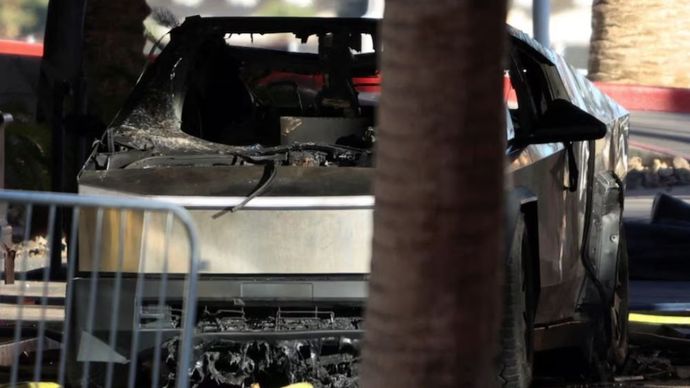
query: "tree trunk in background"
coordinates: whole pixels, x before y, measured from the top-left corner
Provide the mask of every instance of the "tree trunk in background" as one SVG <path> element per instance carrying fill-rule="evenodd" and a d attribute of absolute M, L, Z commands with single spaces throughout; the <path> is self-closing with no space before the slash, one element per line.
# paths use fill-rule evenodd
<path fill-rule="evenodd" d="M 503 73 L 502 62 L 505 45 L 506 1 L 439 0 L 427 2 L 388 0 L 382 30 L 385 50 L 382 57 L 383 93 L 381 100 L 375 187 L 376 203 L 370 296 L 367 309 L 362 379 L 362 387 L 484 387 L 496 384 L 494 374 L 500 313 L 503 201 L 505 118 L 502 97 Z"/>
<path fill-rule="evenodd" d="M 690 87 L 690 7 L 686 1 L 648 0 L 594 0 L 592 11 L 592 33 L 590 50 L 589 69 L 590 78 L 594 80 L 636 84 Z"/>
<path fill-rule="evenodd" d="M 145 57 L 143 51 L 145 40 L 143 22 L 150 12 L 145 0 L 88 0 L 87 4 L 84 31 L 85 40 L 84 53 L 85 67 L 91 111 L 106 122 L 113 118 L 134 86 L 145 64 Z"/>

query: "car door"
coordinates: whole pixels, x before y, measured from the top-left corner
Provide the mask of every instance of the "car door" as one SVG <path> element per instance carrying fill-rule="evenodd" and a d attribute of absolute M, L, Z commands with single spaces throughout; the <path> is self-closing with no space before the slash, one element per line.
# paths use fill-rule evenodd
<path fill-rule="evenodd" d="M 530 144 L 508 149 L 510 163 L 509 170 L 512 176 L 514 186 L 528 190 L 537 198 L 539 270 L 540 287 L 535 322 L 540 325 L 572 318 L 576 308 L 584 274 L 580 259 L 580 248 L 584 215 L 584 207 L 586 180 L 586 165 L 587 151 L 586 142 L 566 143 Z M 562 81 L 554 64 L 527 45 L 514 44 L 511 51 L 509 76 L 517 97 L 510 115 L 514 130 L 518 134 L 531 131 L 551 100 L 563 97 Z"/>

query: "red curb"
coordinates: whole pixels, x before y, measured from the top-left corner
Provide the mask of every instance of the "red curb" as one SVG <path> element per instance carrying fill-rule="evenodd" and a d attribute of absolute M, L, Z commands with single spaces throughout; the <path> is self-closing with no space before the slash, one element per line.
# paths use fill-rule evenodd
<path fill-rule="evenodd" d="M 606 94 L 628 110 L 633 111 L 650 111 L 680 113 L 690 113 L 690 89 L 636 85 L 630 85 L 600 82 L 595 82 L 595 85 Z"/>
<path fill-rule="evenodd" d="M 43 44 L 39 43 L 28 43 L 19 41 L 5 40 L 0 40 L 0 55 L 16 55 L 20 56 L 41 57 L 43 56 Z"/>
<path fill-rule="evenodd" d="M 595 82 L 596 86 L 628 110 L 635 111 L 649 111 L 683 113 L 690 113 L 690 89 L 635 85 L 630 85 L 602 82 Z M 43 53 L 43 44 L 37 43 L 30 43 L 0 39 L 0 54 L 37 57 L 41 57 Z M 515 101 L 515 93 L 506 77 L 504 81 L 504 95 L 507 101 Z"/>
<path fill-rule="evenodd" d="M 637 85 L 632 85 L 602 82 L 593 83 L 603 92 L 625 108 L 630 111 L 648 111 L 678 113 L 690 113 L 690 89 Z M 516 96 L 507 76 L 504 80 L 504 96 L 507 101 L 516 101 Z"/>

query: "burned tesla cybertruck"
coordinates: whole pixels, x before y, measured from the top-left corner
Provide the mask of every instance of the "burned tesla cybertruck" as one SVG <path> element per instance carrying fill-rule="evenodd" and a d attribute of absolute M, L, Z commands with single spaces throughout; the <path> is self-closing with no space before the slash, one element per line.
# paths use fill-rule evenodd
<path fill-rule="evenodd" d="M 187 207 L 198 225 L 203 270 L 199 282 L 194 364 L 188 368 L 193 383 L 226 386 L 282 386 L 299 381 L 325 387 L 357 387 L 360 338 L 366 323 L 361 313 L 367 296 L 373 205 L 372 185 L 380 75 L 377 56 L 381 49 L 376 20 L 289 18 L 190 18 L 172 31 L 170 42 L 144 72 L 128 101 L 96 146 L 79 177 L 79 193 L 157 198 Z M 507 170 L 509 181 L 507 229 L 512 237 L 506 258 L 505 309 L 501 363 L 495 374 L 506 386 L 522 386 L 530 381 L 533 352 L 576 345 L 599 364 L 614 367 L 626 356 L 627 264 L 620 230 L 626 160 L 628 114 L 554 54 L 521 32 L 508 28 L 511 48 L 506 68 Z M 153 306 L 133 303 L 137 274 L 146 273 L 148 284 L 157 282 L 157 268 L 144 265 L 138 238 L 125 241 L 124 277 L 118 329 L 125 338 L 134 325 L 148 325 L 152 315 L 174 329 L 178 307 L 172 303 L 167 311 L 149 315 Z M 90 273 L 112 273 L 117 269 L 117 243 L 104 241 L 98 267 L 89 256 L 92 242 L 82 238 L 74 291 L 77 301 L 87 298 Z M 185 251 L 183 239 L 173 238 L 169 256 L 171 273 L 185 273 L 187 262 L 175 254 Z M 101 277 L 97 306 L 109 306 L 107 290 L 112 279 Z M 175 330 L 165 334 L 166 361 L 175 360 Z M 173 276 L 168 280 L 169 295 L 181 295 L 182 283 Z M 77 334 L 84 325 L 84 312 L 76 302 L 74 314 Z M 128 348 L 109 349 L 126 363 Z M 111 218 L 103 230 L 118 230 L 118 217 Z M 140 352 L 150 351 L 153 342 L 141 340 Z M 76 335 L 77 347 L 95 339 Z M 128 225 L 135 237 L 143 226 Z"/>

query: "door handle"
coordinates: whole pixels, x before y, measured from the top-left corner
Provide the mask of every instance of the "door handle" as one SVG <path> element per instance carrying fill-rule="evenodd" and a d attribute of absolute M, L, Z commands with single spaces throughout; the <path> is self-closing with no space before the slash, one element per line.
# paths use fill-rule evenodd
<path fill-rule="evenodd" d="M 565 143 L 566 153 L 568 164 L 569 182 L 567 188 L 570 192 L 574 192 L 578 190 L 579 173 L 579 169 L 575 158 L 572 141 Z"/>

